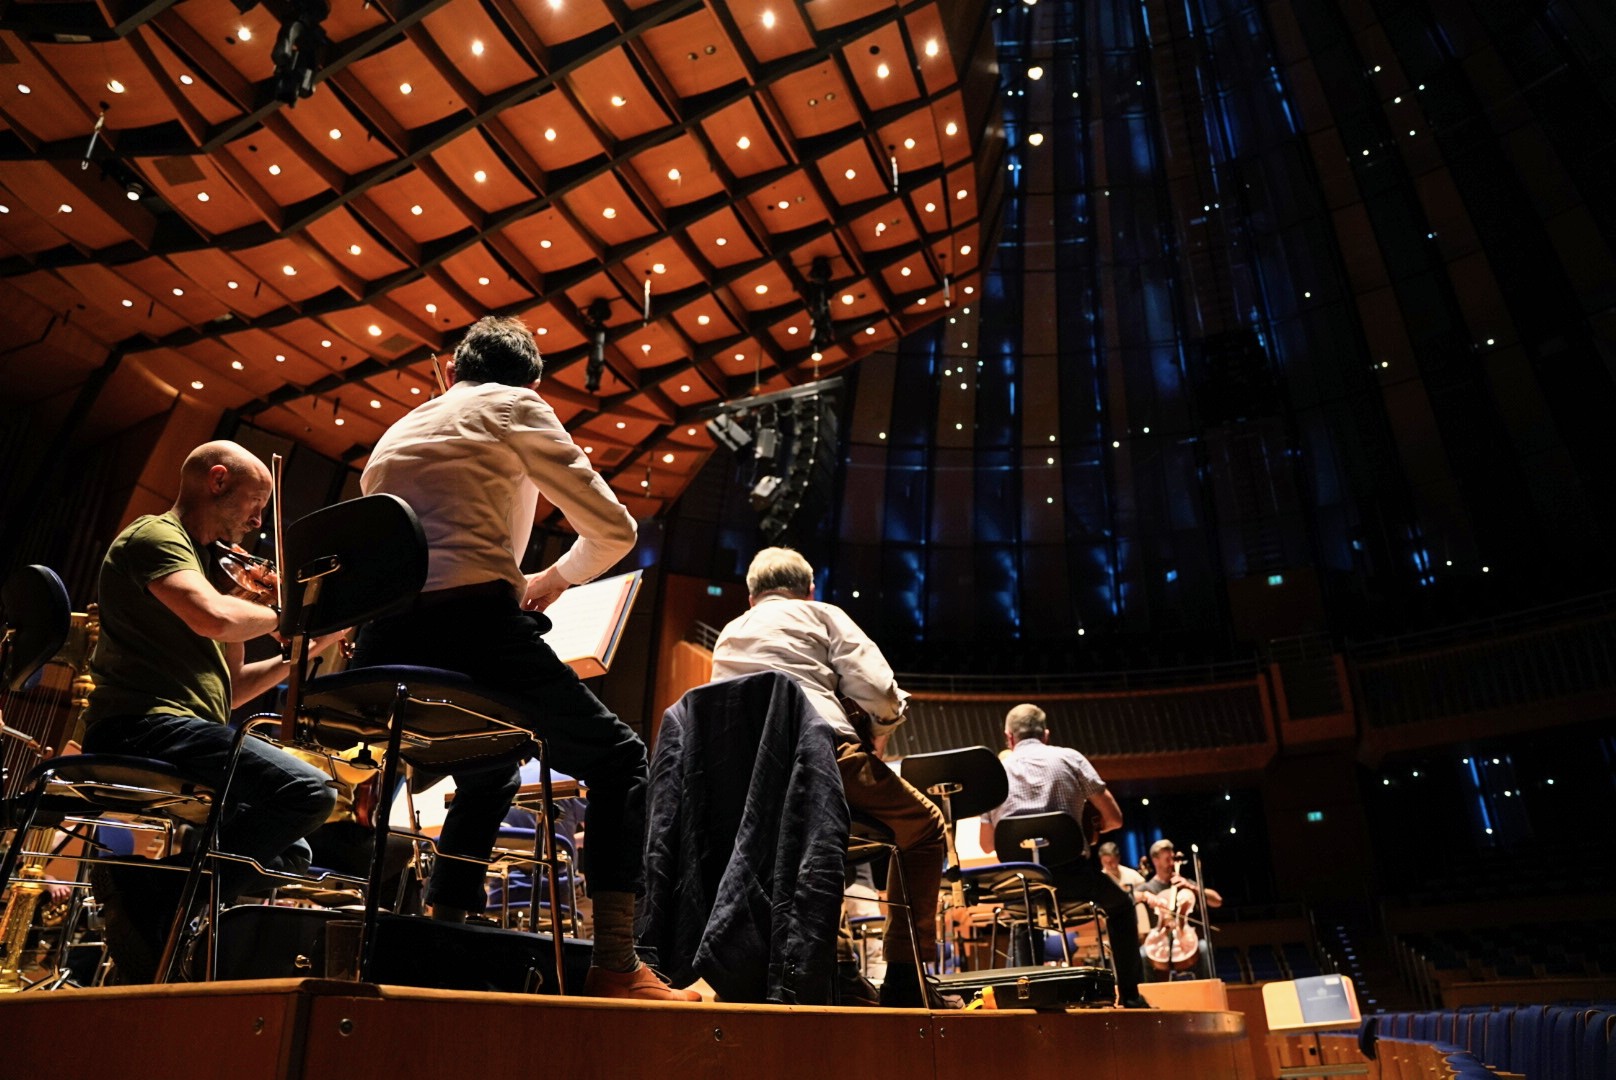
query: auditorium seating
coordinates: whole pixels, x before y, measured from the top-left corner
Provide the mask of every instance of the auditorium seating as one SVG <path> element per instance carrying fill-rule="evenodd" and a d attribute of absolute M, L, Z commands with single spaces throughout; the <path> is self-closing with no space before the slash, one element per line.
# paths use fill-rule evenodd
<path fill-rule="evenodd" d="M 1405 932 L 1395 937 L 1398 960 L 1406 979 L 1433 1004 L 1441 1003 L 1443 990 L 1458 983 L 1595 976 L 1616 976 L 1616 921 L 1568 921 L 1538 923 L 1525 930 L 1519 925 Z"/>
<path fill-rule="evenodd" d="M 1426 1043 L 1444 1051 L 1450 1064 L 1461 1054 L 1454 1076 L 1488 1076 L 1487 1069 L 1522 1074 L 1531 1080 L 1541 1077 L 1556 1080 L 1611 1080 L 1616 1074 L 1616 1001 L 1540 1005 L 1468 1006 L 1450 1010 L 1384 1013 L 1366 1019 L 1365 1025 L 1373 1025 L 1379 1038 L 1379 1057 L 1394 1051 L 1398 1042 Z M 1465 1068 L 1471 1061 L 1477 1065 L 1467 1072 Z"/>

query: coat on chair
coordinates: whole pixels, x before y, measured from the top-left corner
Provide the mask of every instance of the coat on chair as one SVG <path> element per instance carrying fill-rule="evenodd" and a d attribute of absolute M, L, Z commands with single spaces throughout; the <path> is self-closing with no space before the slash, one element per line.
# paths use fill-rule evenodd
<path fill-rule="evenodd" d="M 644 898 L 639 907 L 637 936 L 676 987 L 703 979 L 727 1002 L 826 1003 L 835 964 L 835 936 L 840 910 L 849 817 L 836 760 L 834 731 L 814 710 L 802 690 L 786 675 L 762 672 L 693 689 L 664 713 L 652 761 L 648 800 Z"/>

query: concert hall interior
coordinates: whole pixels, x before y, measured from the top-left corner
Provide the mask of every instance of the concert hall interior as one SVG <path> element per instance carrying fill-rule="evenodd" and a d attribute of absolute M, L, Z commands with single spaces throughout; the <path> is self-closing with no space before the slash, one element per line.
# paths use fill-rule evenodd
<path fill-rule="evenodd" d="M 0 1042 L 23 1076 L 333 1075 L 341 1068 L 468 1076 L 547 1059 L 586 1075 L 798 1076 L 834 1068 L 930 1077 L 1007 1068 L 1262 1078 L 1328 1075 L 1616 1078 L 1616 868 L 1602 852 L 1616 781 L 1616 8 L 1597 0 L 0 0 L 0 749 L 3 753 Z M 226 770 L 231 740 L 316 777 L 300 807 Z M 132 733 L 157 715 L 227 732 L 209 767 Z M 269 581 L 254 601 L 212 567 L 216 539 Z M 128 567 L 149 522 L 164 529 L 165 577 Z M 1324 1022 L 1308 995 L 1346 975 L 1348 1013 Z M 199 1016 L 223 1033 L 217 1051 L 190 1035 Z"/>

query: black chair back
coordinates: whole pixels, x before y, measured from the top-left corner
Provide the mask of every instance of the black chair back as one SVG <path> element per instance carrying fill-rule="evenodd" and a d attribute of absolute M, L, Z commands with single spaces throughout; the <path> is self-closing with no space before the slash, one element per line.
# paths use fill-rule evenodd
<path fill-rule="evenodd" d="M 9 640 L 0 653 L 0 676 L 7 691 L 20 691 L 41 667 L 65 645 L 71 629 L 71 605 L 67 591 L 59 576 L 46 566 L 28 565 L 18 569 L 6 581 L 0 593 L 0 622 L 10 634 Z"/>
<path fill-rule="evenodd" d="M 1008 782 L 1005 769 L 996 754 L 985 745 L 908 756 L 902 759 L 901 770 L 904 779 L 942 808 L 943 796 L 930 793 L 930 787 L 946 784 L 959 784 L 962 790 L 948 797 L 954 820 L 980 815 L 1001 805 L 1008 796 Z"/>
<path fill-rule="evenodd" d="M 1032 861 L 1032 853 L 1021 847 L 1022 841 L 1042 837 L 1048 844 L 1038 849 L 1037 861 L 1046 866 L 1059 867 L 1082 858 L 1087 850 L 1080 824 L 1067 813 L 1057 812 L 1005 817 L 996 824 L 994 835 L 996 856 L 1005 861 Z"/>
<path fill-rule="evenodd" d="M 429 550 L 420 523 L 409 505 L 394 495 L 375 494 L 344 502 L 314 512 L 288 525 L 284 537 L 285 606 L 280 631 L 287 637 L 298 631 L 314 637 L 391 614 L 408 607 L 426 582 Z M 320 583 L 317 593 L 310 587 L 317 577 Z M 309 595 L 317 597 L 312 604 L 306 602 Z"/>

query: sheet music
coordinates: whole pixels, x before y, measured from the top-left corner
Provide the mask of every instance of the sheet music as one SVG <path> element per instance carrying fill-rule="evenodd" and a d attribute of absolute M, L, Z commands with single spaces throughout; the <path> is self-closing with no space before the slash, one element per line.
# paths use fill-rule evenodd
<path fill-rule="evenodd" d="M 572 665 L 580 661 L 594 660 L 603 670 L 614 641 L 627 614 L 627 605 L 638 586 L 642 570 L 569 587 L 544 613 L 552 621 L 552 628 L 543 638 L 562 661 Z"/>

